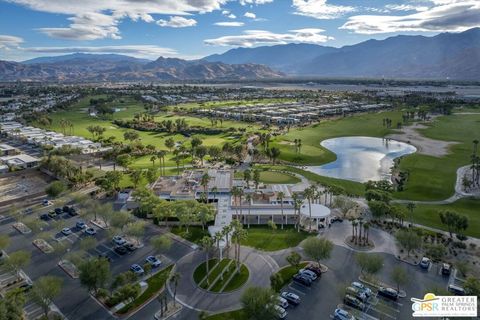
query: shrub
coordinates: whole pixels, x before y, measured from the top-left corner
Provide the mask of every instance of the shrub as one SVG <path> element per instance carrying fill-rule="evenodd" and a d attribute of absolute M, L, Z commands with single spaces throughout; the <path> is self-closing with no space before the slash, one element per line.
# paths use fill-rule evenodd
<path fill-rule="evenodd" d="M 53 181 L 45 190 L 45 191 L 48 195 L 52 197 L 56 197 L 66 190 L 67 188 L 65 184 L 63 182 L 59 181 Z"/>

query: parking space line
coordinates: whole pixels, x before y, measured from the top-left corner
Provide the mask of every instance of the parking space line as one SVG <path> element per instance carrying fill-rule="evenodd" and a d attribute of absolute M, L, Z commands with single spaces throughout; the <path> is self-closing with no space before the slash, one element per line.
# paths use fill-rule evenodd
<path fill-rule="evenodd" d="M 306 293 L 300 290 L 295 288 L 290 285 L 289 284 L 288 288 L 300 294 L 305 295 L 306 295 Z"/>
<path fill-rule="evenodd" d="M 391 319 L 395 319 L 394 320 L 397 318 L 389 314 L 384 312 L 372 307 L 370 310 L 376 311 L 375 312 L 383 315 Z"/>

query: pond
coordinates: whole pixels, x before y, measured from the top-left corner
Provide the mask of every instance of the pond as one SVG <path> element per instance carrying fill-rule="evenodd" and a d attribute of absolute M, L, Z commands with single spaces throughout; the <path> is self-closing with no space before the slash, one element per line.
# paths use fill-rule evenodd
<path fill-rule="evenodd" d="M 321 145 L 327 149 L 335 153 L 337 157 L 336 161 L 319 166 L 309 166 L 308 170 L 320 175 L 324 176 L 361 182 L 365 182 L 369 180 L 377 180 L 390 179 L 391 175 L 391 169 L 394 159 L 406 155 L 416 152 L 416 148 L 409 144 L 390 139 L 367 137 L 340 137 L 322 141 Z"/>

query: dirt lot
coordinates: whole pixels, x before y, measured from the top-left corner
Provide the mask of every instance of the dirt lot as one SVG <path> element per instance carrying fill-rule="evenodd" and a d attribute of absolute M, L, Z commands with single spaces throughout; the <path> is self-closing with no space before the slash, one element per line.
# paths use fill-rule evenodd
<path fill-rule="evenodd" d="M 0 207 L 8 204 L 15 200 L 18 200 L 26 197 L 43 193 L 45 188 L 52 180 L 50 177 L 36 170 L 21 171 L 0 175 Z"/>

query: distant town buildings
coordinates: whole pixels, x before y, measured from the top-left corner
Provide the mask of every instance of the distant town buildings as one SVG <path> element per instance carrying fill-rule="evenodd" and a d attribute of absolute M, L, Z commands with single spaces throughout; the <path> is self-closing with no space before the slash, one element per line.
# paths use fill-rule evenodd
<path fill-rule="evenodd" d="M 20 140 L 30 144 L 42 146 L 50 146 L 54 148 L 59 148 L 63 146 L 68 146 L 80 149 L 82 153 L 94 153 L 107 150 L 107 148 L 102 148 L 101 144 L 97 143 L 81 137 L 73 136 L 68 136 L 55 132 L 29 126 L 25 126 L 17 122 L 11 121 L 9 122 L 0 122 L 0 133 L 12 139 Z"/>

